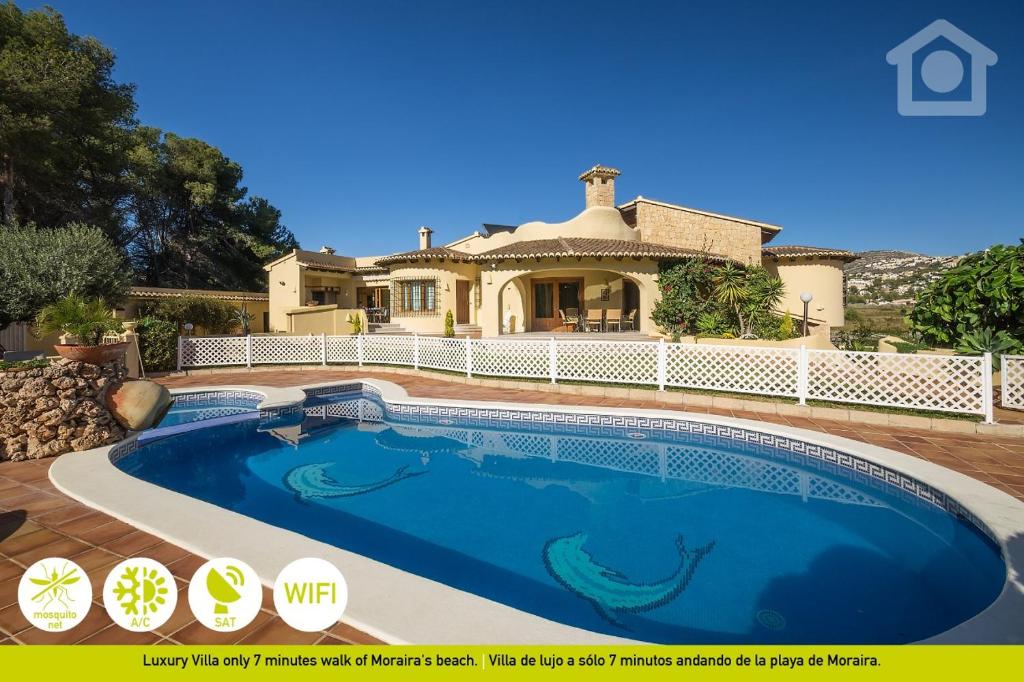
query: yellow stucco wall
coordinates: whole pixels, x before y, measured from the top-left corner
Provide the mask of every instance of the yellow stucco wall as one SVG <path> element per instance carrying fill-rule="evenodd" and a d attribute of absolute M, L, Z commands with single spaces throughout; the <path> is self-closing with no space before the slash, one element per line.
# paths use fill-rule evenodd
<path fill-rule="evenodd" d="M 319 334 L 338 335 L 349 335 L 354 333 L 353 325 L 349 320 L 357 315 L 361 318 L 363 332 L 366 328 L 366 322 L 365 315 L 361 310 L 348 308 L 340 308 L 335 305 L 322 305 L 324 306 L 294 308 L 286 313 L 289 320 L 288 333 L 295 335 Z"/>
<path fill-rule="evenodd" d="M 480 272 L 480 267 L 474 264 L 443 262 L 430 263 L 414 263 L 407 266 L 397 266 L 391 270 L 392 291 L 391 312 L 391 322 L 400 325 L 407 332 L 430 334 L 441 334 L 444 330 L 444 320 L 448 310 L 456 315 L 456 281 L 465 280 L 470 282 L 469 300 L 470 314 L 470 323 L 477 323 L 477 313 L 475 307 L 475 282 Z M 396 313 L 393 282 L 404 279 L 433 279 L 437 281 L 436 296 L 436 314 L 402 315 Z"/>
<path fill-rule="evenodd" d="M 301 306 L 304 302 L 301 281 L 301 270 L 293 257 L 276 263 L 272 266 L 268 274 L 270 298 L 270 327 L 268 331 L 283 332 L 288 330 L 288 321 L 287 310 Z"/>
<path fill-rule="evenodd" d="M 641 331 L 654 332 L 654 326 L 650 319 L 651 312 L 660 295 L 656 282 L 658 263 L 650 260 L 584 258 L 579 260 L 573 259 L 544 259 L 540 262 L 533 260 L 520 262 L 506 261 L 493 269 L 487 268 L 482 274 L 482 303 L 479 316 L 483 336 L 499 335 L 506 306 L 510 305 L 517 318 L 517 331 L 530 331 L 528 327 L 532 311 L 530 279 L 556 277 L 583 277 L 585 308 L 621 309 L 621 277 L 626 276 L 638 285 L 640 302 L 637 316 Z M 612 290 L 610 301 L 600 301 L 600 291 L 607 281 Z"/>
<path fill-rule="evenodd" d="M 764 258 L 764 265 L 767 270 L 781 279 L 785 285 L 785 295 L 779 306 L 780 311 L 789 311 L 797 321 L 802 315 L 803 305 L 799 295 L 803 292 L 808 292 L 814 295 L 809 307 L 809 317 L 823 320 L 831 327 L 842 327 L 845 323 L 845 312 L 843 304 L 843 269 L 844 261 L 838 259 L 798 258 L 783 257 L 776 261 L 772 258 Z"/>

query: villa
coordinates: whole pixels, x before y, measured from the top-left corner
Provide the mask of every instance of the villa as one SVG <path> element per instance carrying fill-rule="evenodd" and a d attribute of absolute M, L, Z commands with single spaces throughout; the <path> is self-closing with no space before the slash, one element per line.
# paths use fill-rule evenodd
<path fill-rule="evenodd" d="M 843 326 L 845 292 L 843 265 L 857 257 L 847 250 L 804 246 L 765 246 L 780 234 L 781 226 L 689 208 L 640 196 L 617 206 L 614 196 L 618 169 L 597 165 L 578 176 L 585 187 L 585 209 L 563 223 L 528 222 L 519 226 L 484 224 L 482 229 L 442 246 L 433 246 L 431 228 L 420 227 L 418 249 L 377 257 L 345 257 L 326 245 L 318 252 L 297 249 L 265 266 L 269 277 L 269 332 L 345 334 L 352 312 L 365 309 L 371 332 L 442 334 L 447 311 L 452 311 L 458 334 L 490 336 L 528 332 L 565 332 L 588 329 L 637 331 L 651 336 L 660 333 L 649 317 L 660 296 L 656 278 L 661 262 L 697 258 L 743 265 L 762 264 L 784 281 L 787 293 L 778 311 L 802 315 L 801 292 L 813 294 L 809 315 L 815 333 L 827 334 L 830 328 Z"/>

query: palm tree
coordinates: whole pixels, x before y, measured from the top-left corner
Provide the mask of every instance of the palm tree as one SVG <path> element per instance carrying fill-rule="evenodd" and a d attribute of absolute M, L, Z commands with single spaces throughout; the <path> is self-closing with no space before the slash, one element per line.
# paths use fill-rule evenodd
<path fill-rule="evenodd" d="M 732 308 L 737 318 L 741 334 L 745 330 L 742 308 L 748 297 L 749 293 L 746 280 L 746 272 L 732 263 L 727 263 L 715 273 L 712 279 L 714 286 L 714 296 L 720 302 Z"/>

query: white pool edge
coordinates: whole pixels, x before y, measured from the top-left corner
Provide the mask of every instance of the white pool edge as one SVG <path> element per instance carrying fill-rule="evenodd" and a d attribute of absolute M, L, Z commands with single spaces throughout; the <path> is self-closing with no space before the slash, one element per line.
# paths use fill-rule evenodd
<path fill-rule="evenodd" d="M 206 558 L 229 556 L 248 562 L 268 587 L 285 564 L 300 556 L 319 556 L 339 566 L 349 584 L 349 603 L 342 621 L 388 643 L 449 644 L 621 644 L 633 641 L 592 632 L 551 621 L 416 575 L 135 478 L 118 470 L 108 457 L 115 445 L 59 457 L 50 468 L 50 479 L 58 489 L 76 500 Z M 724 425 L 781 436 L 836 449 L 919 480 L 953 497 L 985 524 L 1000 545 L 1007 568 L 1007 579 L 998 598 L 979 614 L 949 630 L 928 639 L 923 643 L 1024 643 L 1024 503 L 980 481 L 927 461 L 862 442 L 818 432 L 763 422 L 680 411 L 410 398 L 403 387 L 386 381 L 358 378 L 285 388 L 245 385 L 195 387 L 175 390 L 171 394 L 244 390 L 264 395 L 259 410 L 287 408 L 302 402 L 305 389 L 367 385 L 377 390 L 384 401 L 393 405 L 430 405 L 473 408 L 503 408 L 529 411 L 647 417 Z"/>

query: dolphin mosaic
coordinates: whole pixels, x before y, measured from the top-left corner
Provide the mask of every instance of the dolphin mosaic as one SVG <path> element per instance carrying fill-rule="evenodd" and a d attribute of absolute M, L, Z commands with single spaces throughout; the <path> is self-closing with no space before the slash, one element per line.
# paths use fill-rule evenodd
<path fill-rule="evenodd" d="M 655 609 L 671 602 L 686 589 L 697 567 L 715 546 L 714 540 L 692 551 L 686 549 L 683 537 L 677 535 L 676 544 L 680 557 L 679 567 L 665 579 L 650 583 L 632 583 L 621 573 L 597 563 L 583 547 L 587 539 L 587 534 L 580 532 L 573 535 L 551 539 L 544 545 L 543 556 L 545 566 L 551 576 L 565 588 L 591 603 L 602 618 L 619 627 L 626 627 L 615 617 L 615 613 L 639 613 Z"/>
<path fill-rule="evenodd" d="M 283 478 L 283 482 L 288 489 L 295 494 L 295 499 L 301 502 L 356 496 L 382 489 L 405 479 L 425 474 L 427 471 L 407 472 L 408 466 L 401 466 L 386 478 L 363 484 L 343 484 L 326 473 L 326 469 L 334 465 L 333 461 L 300 465 L 288 471 Z"/>

